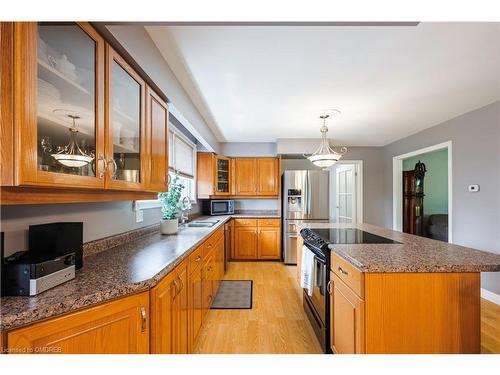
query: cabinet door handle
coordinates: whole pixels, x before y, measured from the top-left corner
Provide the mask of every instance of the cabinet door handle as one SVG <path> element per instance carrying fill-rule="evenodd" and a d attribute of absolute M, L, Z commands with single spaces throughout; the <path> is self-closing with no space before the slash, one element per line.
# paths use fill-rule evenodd
<path fill-rule="evenodd" d="M 102 153 L 100 153 L 98 157 L 98 164 L 97 164 L 99 172 L 99 179 L 103 179 L 104 176 L 107 170 L 107 164 L 105 159 Z M 102 162 L 102 166 L 101 168 L 101 164 Z"/>
<path fill-rule="evenodd" d="M 110 159 L 109 159 L 107 163 L 107 167 L 108 167 L 110 163 L 111 165 L 112 163 L 113 167 L 111 175 L 112 178 L 115 178 L 117 170 L 117 166 L 116 161 L 112 158 Z M 111 171 L 111 167 L 109 170 Z"/>
<path fill-rule="evenodd" d="M 332 295 L 330 294 L 332 294 L 331 287 L 331 282 L 330 280 L 327 284 L 327 289 L 326 287 L 328 294 Z"/>
<path fill-rule="evenodd" d="M 180 284 L 179 285 L 179 289 L 178 293 L 180 293 L 181 290 L 182 292 L 184 285 L 182 280 L 179 276 L 177 279 L 178 279 Z"/>
<path fill-rule="evenodd" d="M 146 308 L 143 306 L 142 305 L 140 309 L 141 319 L 141 332 L 144 333 L 146 332 L 147 320 Z"/>
<path fill-rule="evenodd" d="M 177 283 L 177 279 L 173 281 L 172 285 L 174 289 L 175 293 L 174 294 L 173 299 L 175 299 L 178 293 Z"/>
<path fill-rule="evenodd" d="M 344 275 L 348 275 L 348 272 L 344 270 L 339 266 L 338 269 L 339 272 Z"/>
<path fill-rule="evenodd" d="M 201 256 L 198 255 L 195 259 L 195 262 L 200 262 L 201 260 Z"/>

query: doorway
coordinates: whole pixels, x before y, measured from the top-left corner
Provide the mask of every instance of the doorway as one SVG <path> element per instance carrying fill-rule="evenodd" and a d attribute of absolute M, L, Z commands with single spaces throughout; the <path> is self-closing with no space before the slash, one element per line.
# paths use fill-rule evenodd
<path fill-rule="evenodd" d="M 330 168 L 330 221 L 337 223 L 363 223 L 363 203 L 362 160 L 349 161 L 345 160 L 336 164 Z"/>
<path fill-rule="evenodd" d="M 404 203 L 408 199 L 407 194 L 403 194 L 403 173 L 412 169 L 410 165 L 417 161 L 423 160 L 427 165 L 424 179 L 423 194 L 423 205 L 415 208 L 422 208 L 421 214 L 424 225 L 424 235 L 433 238 L 452 242 L 452 180 L 452 142 L 449 141 L 393 157 L 393 229 L 399 231 L 403 231 L 403 224 L 406 213 Z M 438 155 L 444 155 L 444 162 L 436 161 Z M 435 178 L 431 184 L 430 177 Z M 442 231 L 447 238 L 443 238 Z M 413 208 L 409 211 L 413 212 Z"/>

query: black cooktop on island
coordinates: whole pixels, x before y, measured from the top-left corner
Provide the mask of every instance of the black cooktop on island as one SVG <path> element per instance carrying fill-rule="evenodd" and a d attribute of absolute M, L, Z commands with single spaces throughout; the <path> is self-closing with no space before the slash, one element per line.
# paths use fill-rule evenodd
<path fill-rule="evenodd" d="M 391 239 L 380 236 L 355 228 L 327 228 L 323 229 L 315 228 L 310 230 L 320 237 L 326 242 L 332 244 L 399 244 L 401 243 Z"/>
<path fill-rule="evenodd" d="M 401 244 L 400 242 L 358 229 L 354 228 L 303 228 L 300 232 L 306 246 L 318 255 L 324 254 L 328 249 L 328 244 Z"/>

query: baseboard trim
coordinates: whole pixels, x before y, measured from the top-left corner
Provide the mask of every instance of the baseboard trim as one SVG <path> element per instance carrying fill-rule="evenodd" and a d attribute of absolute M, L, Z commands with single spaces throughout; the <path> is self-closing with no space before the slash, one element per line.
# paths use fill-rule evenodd
<path fill-rule="evenodd" d="M 500 295 L 497 294 L 482 288 L 481 289 L 481 297 L 485 299 L 498 305 L 500 305 Z"/>

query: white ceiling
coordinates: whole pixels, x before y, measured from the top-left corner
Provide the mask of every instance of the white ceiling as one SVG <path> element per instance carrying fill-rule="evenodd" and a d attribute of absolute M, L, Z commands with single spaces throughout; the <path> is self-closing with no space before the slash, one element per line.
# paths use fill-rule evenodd
<path fill-rule="evenodd" d="M 336 144 L 355 146 L 381 146 L 480 107 L 499 100 L 499 40 L 500 28 L 498 23 L 421 23 L 417 26 L 147 26 L 147 30 L 198 109 L 221 142 L 272 142 L 279 138 L 319 138 L 320 121 L 318 117 L 326 109 L 337 108 L 343 113 L 328 123 L 330 136 Z"/>

